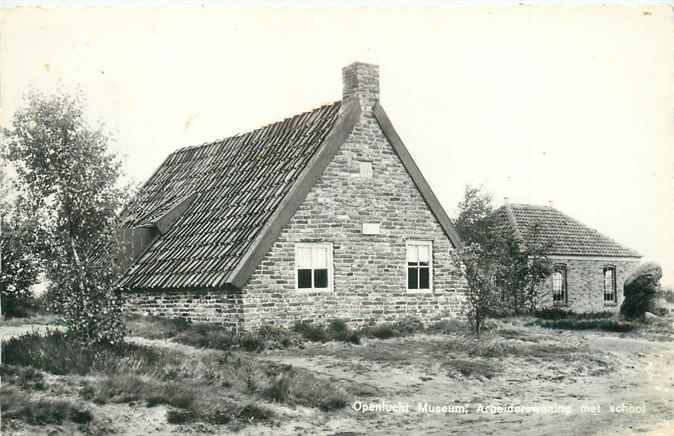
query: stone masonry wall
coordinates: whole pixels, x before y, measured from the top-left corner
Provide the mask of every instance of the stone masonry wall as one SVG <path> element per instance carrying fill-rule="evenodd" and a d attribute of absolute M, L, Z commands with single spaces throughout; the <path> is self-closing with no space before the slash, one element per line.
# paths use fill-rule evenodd
<path fill-rule="evenodd" d="M 633 260 L 591 259 L 554 258 L 553 261 L 555 265 L 565 265 L 567 269 L 567 281 L 568 303 L 567 308 L 575 312 L 585 312 L 618 311 L 623 300 L 623 285 L 626 278 L 639 263 L 638 259 Z M 604 292 L 603 283 L 603 269 L 607 266 L 616 266 L 617 303 L 611 304 L 604 302 L 603 297 Z M 552 279 L 548 278 L 543 285 L 545 292 L 542 306 L 552 306 Z"/>
<path fill-rule="evenodd" d="M 413 316 L 425 321 L 459 316 L 465 280 L 452 269 L 450 259 L 451 244 L 380 128 L 370 108 L 366 108 L 361 119 L 280 236 L 255 270 L 244 290 L 245 328 L 253 328 L 265 324 L 289 324 L 297 320 L 324 320 L 332 318 L 342 318 L 357 324 L 373 320 L 390 320 Z M 303 242 L 328 242 L 333 243 L 334 291 L 307 293 L 296 289 L 295 264 L 295 244 Z M 407 291 L 406 243 L 408 239 L 430 240 L 433 245 L 433 292 L 413 294 Z M 362 233 L 362 223 L 379 223 L 381 234 L 367 235 Z M 360 177 L 359 162 L 372 162 L 372 178 Z"/>
<path fill-rule="evenodd" d="M 242 328 L 243 320 L 242 301 L 241 294 L 223 291 L 210 291 L 206 292 L 194 291 L 165 291 L 163 292 L 136 292 L 127 294 L 126 304 L 129 312 L 144 315 L 159 316 L 169 318 L 180 318 L 195 322 L 206 322 L 217 323 L 236 330 Z"/>

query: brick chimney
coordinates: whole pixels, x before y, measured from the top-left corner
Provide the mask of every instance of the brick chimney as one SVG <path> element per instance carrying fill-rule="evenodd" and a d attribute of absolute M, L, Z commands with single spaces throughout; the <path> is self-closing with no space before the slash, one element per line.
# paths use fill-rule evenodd
<path fill-rule="evenodd" d="M 349 99 L 358 98 L 363 112 L 367 112 L 371 111 L 376 102 L 379 100 L 379 66 L 360 62 L 356 62 L 347 66 L 342 69 L 343 86 L 343 102 L 347 102 Z"/>

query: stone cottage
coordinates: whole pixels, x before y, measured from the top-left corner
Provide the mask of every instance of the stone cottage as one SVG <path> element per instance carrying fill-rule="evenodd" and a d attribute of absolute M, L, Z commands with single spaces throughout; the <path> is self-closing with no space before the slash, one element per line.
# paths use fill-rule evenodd
<path fill-rule="evenodd" d="M 539 241 L 549 247 L 549 257 L 553 263 L 553 273 L 543 284 L 541 307 L 554 306 L 578 312 L 618 311 L 623 299 L 623 284 L 628 275 L 638 266 L 641 257 L 639 253 L 618 243 L 610 238 L 568 216 L 551 206 L 540 206 L 524 204 L 512 204 L 507 201 L 495 213 L 498 221 L 514 232 L 517 239 L 525 241 L 536 225 Z"/>
<path fill-rule="evenodd" d="M 451 266 L 449 251 L 462 245 L 449 219 L 400 138 L 379 101 L 378 66 L 357 62 L 342 69 L 343 99 L 244 134 L 175 151 L 158 168 L 123 212 L 123 234 L 130 266 L 118 285 L 127 292 L 130 311 L 216 323 L 250 330 L 265 324 L 289 324 L 295 321 L 341 318 L 357 323 L 413 316 L 425 321 L 456 316 L 460 309 L 465 281 Z"/>

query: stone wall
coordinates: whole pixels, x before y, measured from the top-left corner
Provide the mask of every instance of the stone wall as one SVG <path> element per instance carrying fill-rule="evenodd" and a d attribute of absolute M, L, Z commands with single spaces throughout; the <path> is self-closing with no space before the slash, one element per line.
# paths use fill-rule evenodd
<path fill-rule="evenodd" d="M 366 104 L 361 119 L 275 243 L 254 272 L 244 290 L 244 307 L 246 328 L 272 323 L 289 324 L 297 320 L 324 320 L 332 318 L 342 318 L 358 324 L 370 321 L 391 320 L 411 316 L 427 321 L 460 316 L 465 280 L 453 270 L 450 260 L 451 243 L 427 205 L 398 157 L 381 130 L 366 97 L 360 100 Z M 333 244 L 334 286 L 333 291 L 308 292 L 296 289 L 295 264 L 295 244 L 304 242 L 328 242 Z M 407 292 L 406 241 L 411 239 L 428 240 L 433 243 L 433 291 L 424 293 Z M 363 234 L 363 223 L 379 223 L 380 234 Z M 371 162 L 372 178 L 362 177 L 359 171 L 361 162 Z M 378 90 L 369 79 L 352 83 L 369 85 L 369 90 Z M 359 64 L 360 73 L 368 75 L 367 65 Z M 345 87 L 350 79 L 345 72 Z"/>
<path fill-rule="evenodd" d="M 567 275 L 568 309 L 577 312 L 618 311 L 623 299 L 623 285 L 626 278 L 640 262 L 638 259 L 630 260 L 617 260 L 609 258 L 600 259 L 596 258 L 581 259 L 575 258 L 561 258 L 553 258 L 554 265 L 566 265 Z M 616 266 L 617 303 L 611 304 L 605 303 L 603 299 L 604 292 L 603 283 L 603 269 L 607 266 Z M 552 278 L 548 278 L 542 287 L 545 291 L 542 306 L 552 306 Z"/>
<path fill-rule="evenodd" d="M 243 324 L 243 315 L 241 294 L 224 291 L 210 291 L 206 292 L 194 291 L 174 291 L 152 292 L 136 292 L 126 294 L 126 302 L 129 312 L 142 315 L 159 316 L 169 318 L 180 318 L 195 322 L 204 322 L 217 323 L 229 328 L 239 330 Z"/>

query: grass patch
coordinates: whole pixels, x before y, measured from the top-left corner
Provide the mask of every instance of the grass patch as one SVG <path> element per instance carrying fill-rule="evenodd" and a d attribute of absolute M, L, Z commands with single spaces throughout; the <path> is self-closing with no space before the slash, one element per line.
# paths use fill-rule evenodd
<path fill-rule="evenodd" d="M 191 354 L 168 348 L 160 348 L 125 343 L 113 348 L 83 347 L 71 341 L 61 331 L 51 331 L 45 336 L 29 334 L 8 341 L 4 351 L 5 363 L 0 368 L 1 374 L 14 384 L 36 390 L 41 388 L 43 380 L 40 370 L 63 376 L 62 380 L 74 387 L 84 401 L 91 401 L 97 404 L 126 403 L 152 407 L 165 404 L 169 409 L 168 420 L 173 423 L 202 422 L 227 425 L 233 428 L 255 421 L 270 419 L 274 414 L 263 405 L 255 403 L 260 399 L 329 410 L 347 405 L 346 393 L 330 381 L 309 371 L 265 361 L 259 361 L 246 354 L 233 351 Z M 282 338 L 284 333 L 274 330 L 268 330 L 260 336 Z M 340 325 L 332 326 L 335 335 L 346 334 Z M 72 414 L 58 412 L 69 420 Z M 259 344 L 254 341 L 248 347 L 257 348 Z M 27 417 L 31 412 L 27 408 L 23 413 Z"/>
<path fill-rule="evenodd" d="M 385 322 L 364 327 L 361 332 L 366 337 L 381 339 L 387 339 L 397 337 L 403 337 L 412 335 L 418 333 L 422 333 L 426 331 L 422 322 L 417 318 L 409 317 L 393 322 Z M 438 327 L 441 325 L 436 323 Z"/>
<path fill-rule="evenodd" d="M 312 342 L 321 342 L 336 341 L 356 344 L 360 344 L 360 333 L 350 328 L 344 320 L 338 319 L 332 319 L 327 325 L 313 322 L 308 320 L 296 322 L 292 328 L 292 332 L 296 333 L 304 340 Z"/>
<path fill-rule="evenodd" d="M 201 348 L 208 348 L 226 351 L 239 350 L 251 352 L 258 352 L 270 349 L 283 349 L 302 342 L 299 336 L 284 328 L 271 326 L 263 326 L 254 332 L 239 334 L 215 324 L 193 324 L 176 335 L 173 339 L 177 342 Z"/>
<path fill-rule="evenodd" d="M 624 333 L 633 331 L 636 327 L 634 323 L 611 319 L 558 319 L 560 320 L 553 321 L 535 322 L 543 328 L 553 329 L 572 330 L 596 330 L 608 332 L 613 332 Z"/>
<path fill-rule="evenodd" d="M 69 401 L 49 399 L 34 399 L 28 394 L 12 386 L 3 386 L 0 390 L 2 395 L 3 417 L 3 421 L 8 420 L 15 420 L 34 425 L 61 424 L 69 421 L 78 424 L 85 424 L 91 422 L 93 417 L 90 411 L 84 407 Z"/>
<path fill-rule="evenodd" d="M 444 347 L 445 352 L 456 354 L 462 353 L 472 357 L 493 358 L 515 357 L 550 358 L 555 358 L 561 356 L 569 356 L 580 351 L 578 347 L 562 345 L 552 342 L 535 342 L 516 340 L 517 341 L 508 340 L 496 334 L 491 335 L 478 338 L 471 335 L 458 335 L 447 340 Z"/>
<path fill-rule="evenodd" d="M 177 408 L 188 409 L 194 406 L 195 394 L 188 384 L 160 380 L 150 377 L 133 374 L 121 374 L 106 377 L 94 384 L 85 384 L 80 391 L 80 396 L 97 404 L 116 403 L 129 403 L 142 402 L 148 407 L 153 407 L 162 404 L 169 405 Z"/>
<path fill-rule="evenodd" d="M 0 368 L 0 378 L 4 384 L 16 385 L 25 391 L 42 391 L 46 389 L 43 374 L 39 371 L 31 367 L 25 367 L 10 365 L 2 365 Z"/>
<path fill-rule="evenodd" d="M 466 321 L 459 319 L 451 319 L 447 320 L 443 320 L 435 322 L 429 325 L 426 330 L 428 333 L 439 334 L 446 334 L 464 333 L 468 331 L 469 329 L 468 323 Z"/>
<path fill-rule="evenodd" d="M 48 330 L 44 335 L 37 333 L 28 333 L 20 337 L 12 338 L 3 345 L 3 363 L 9 365 L 25 366 L 49 372 L 56 375 L 75 374 L 84 375 L 93 371 L 108 372 L 123 372 L 126 368 L 153 367 L 160 363 L 161 353 L 150 347 L 128 343 L 123 343 L 113 347 L 107 346 L 91 346 L 85 347 L 67 338 L 64 332 L 57 330 Z"/>
<path fill-rule="evenodd" d="M 534 314 L 537 318 L 545 320 L 561 320 L 565 319 L 574 320 L 583 320 L 606 319 L 614 318 L 615 313 L 610 311 L 592 312 L 587 312 L 579 313 L 557 307 L 548 307 L 538 310 Z"/>
<path fill-rule="evenodd" d="M 489 361 L 474 359 L 453 359 L 442 365 L 448 370 L 448 375 L 453 376 L 459 374 L 465 377 L 491 379 L 498 374 L 498 369 L 497 365 Z"/>

